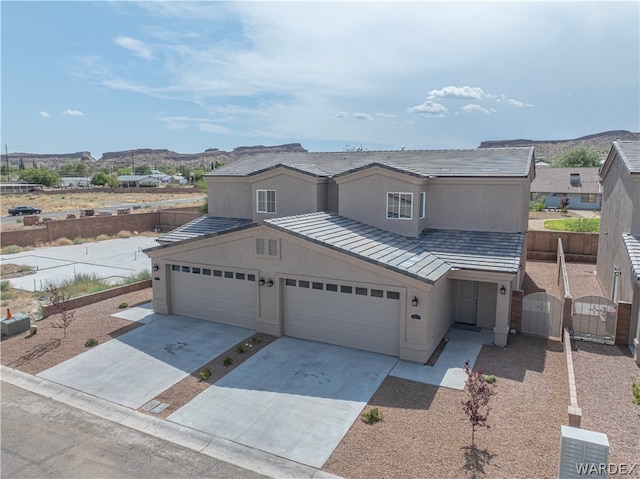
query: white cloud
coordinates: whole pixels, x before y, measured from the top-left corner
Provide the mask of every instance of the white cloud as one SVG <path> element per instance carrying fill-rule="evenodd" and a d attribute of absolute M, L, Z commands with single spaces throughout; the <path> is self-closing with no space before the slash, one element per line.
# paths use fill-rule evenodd
<path fill-rule="evenodd" d="M 204 132 L 211 133 L 216 133 L 224 135 L 229 136 L 233 134 L 233 130 L 222 126 L 209 123 L 201 123 L 199 126 L 199 130 Z"/>
<path fill-rule="evenodd" d="M 383 118 L 395 119 L 397 116 L 394 114 L 383 113 L 377 112 L 379 113 L 375 113 L 375 116 Z"/>
<path fill-rule="evenodd" d="M 461 109 L 464 113 L 479 112 L 487 114 L 495 113 L 496 111 L 495 109 L 482 107 L 481 105 L 475 104 L 468 104 L 461 108 Z"/>
<path fill-rule="evenodd" d="M 66 109 L 61 114 L 61 115 L 70 116 L 84 116 L 84 113 L 80 111 L 76 110 Z"/>
<path fill-rule="evenodd" d="M 497 101 L 504 103 L 508 104 L 507 105 L 516 107 L 521 108 L 528 107 L 532 107 L 535 105 L 531 104 L 528 104 L 514 99 L 508 98 L 504 98 L 500 100 Z"/>
<path fill-rule="evenodd" d="M 124 48 L 132 52 L 137 56 L 142 57 L 146 59 L 152 59 L 152 54 L 151 49 L 147 47 L 144 43 L 131 37 L 119 36 L 114 39 L 115 43 Z"/>
<path fill-rule="evenodd" d="M 432 100 L 442 98 L 469 99 L 474 99 L 491 98 L 491 96 L 484 92 L 482 88 L 465 86 L 461 87 L 452 86 L 448 86 L 438 90 L 431 90 L 428 94 L 427 99 Z"/>
<path fill-rule="evenodd" d="M 50 114 L 48 112 L 44 111 L 40 111 L 39 114 L 42 118 L 49 118 L 50 116 Z"/>
<path fill-rule="evenodd" d="M 338 112 L 335 116 L 336 118 L 341 119 L 346 118 L 348 115 L 348 113 L 344 111 L 340 111 L 342 112 Z"/>
<path fill-rule="evenodd" d="M 444 116 L 448 111 L 444 105 L 428 100 L 423 103 L 423 104 L 407 108 L 407 112 L 412 113 L 429 115 L 434 116 Z"/>
<path fill-rule="evenodd" d="M 373 118 L 372 116 L 366 113 L 354 113 L 353 115 L 355 119 L 360 120 L 372 120 Z"/>

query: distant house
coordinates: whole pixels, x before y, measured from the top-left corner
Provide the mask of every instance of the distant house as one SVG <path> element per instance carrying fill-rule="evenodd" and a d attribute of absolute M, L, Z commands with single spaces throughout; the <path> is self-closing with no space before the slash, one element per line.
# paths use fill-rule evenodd
<path fill-rule="evenodd" d="M 91 186 L 91 177 L 60 177 L 60 185 L 64 187 L 87 187 Z"/>
<path fill-rule="evenodd" d="M 565 194 L 569 200 L 569 208 L 579 210 L 600 210 L 602 198 L 602 189 L 599 176 L 599 168 L 540 168 L 536 170 L 536 177 L 531 185 L 531 200 L 536 201 L 545 196 L 545 207 L 550 208 L 560 208 L 561 199 Z"/>
<path fill-rule="evenodd" d="M 161 185 L 161 180 L 158 178 L 151 175 L 121 175 L 123 176 L 118 176 L 117 180 L 120 187 L 126 188 L 148 186 L 152 186 L 157 187 Z"/>
<path fill-rule="evenodd" d="M 169 182 L 173 184 L 184 185 L 184 184 L 188 184 L 188 180 L 184 177 L 181 175 L 173 175 L 170 180 Z"/>
<path fill-rule="evenodd" d="M 600 173 L 603 189 L 603 196 L 597 265 L 597 277 L 607 297 L 617 303 L 622 301 L 631 303 L 631 315 L 629 327 L 629 345 L 638 364 L 640 364 L 640 150 L 640 141 L 614 141 L 613 145 Z"/>
<path fill-rule="evenodd" d="M 24 193 L 29 192 L 35 190 L 42 190 L 42 184 L 22 183 L 0 183 L 0 193 L 3 194 L 20 193 Z"/>

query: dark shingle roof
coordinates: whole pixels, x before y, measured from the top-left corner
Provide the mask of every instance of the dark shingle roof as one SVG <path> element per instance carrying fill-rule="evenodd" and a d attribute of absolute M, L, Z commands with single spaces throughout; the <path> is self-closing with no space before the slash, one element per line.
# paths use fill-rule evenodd
<path fill-rule="evenodd" d="M 640 281 L 640 236 L 634 236 L 627 234 L 623 234 L 623 239 L 630 261 L 632 268 L 633 273 L 636 281 Z"/>
<path fill-rule="evenodd" d="M 208 235 L 245 226 L 251 224 L 251 219 L 238 218 L 210 217 L 205 215 L 181 226 L 158 238 L 158 243 L 172 243 Z"/>
<path fill-rule="evenodd" d="M 640 174 L 640 141 L 620 141 L 618 140 L 613 142 L 615 148 L 625 164 L 626 167 L 631 174 Z"/>
<path fill-rule="evenodd" d="M 524 233 L 512 233 L 426 229 L 417 240 L 425 249 L 431 252 L 455 268 L 516 273 L 520 266 L 522 249 L 524 242 Z"/>
<path fill-rule="evenodd" d="M 512 148 L 482 148 L 470 150 L 426 150 L 404 151 L 338 152 L 313 153 L 303 152 L 261 153 L 232 163 L 207 174 L 209 176 L 245 176 L 257 174 L 278 167 L 285 167 L 315 176 L 333 177 L 373 165 L 378 165 L 421 176 L 452 177 L 526 177 L 529 173 L 533 155 L 533 147 L 516 147 Z"/>
<path fill-rule="evenodd" d="M 550 167 L 536 169 L 536 177 L 531 184 L 531 192 L 546 193 L 601 193 L 599 175 L 599 168 L 561 168 Z M 578 174 L 579 181 L 572 184 L 571 179 L 571 174 Z"/>
<path fill-rule="evenodd" d="M 433 284 L 449 270 L 450 266 L 415 242 L 415 240 L 330 213 L 312 213 L 308 214 L 264 220 L 264 223 L 291 234 L 400 273 Z"/>

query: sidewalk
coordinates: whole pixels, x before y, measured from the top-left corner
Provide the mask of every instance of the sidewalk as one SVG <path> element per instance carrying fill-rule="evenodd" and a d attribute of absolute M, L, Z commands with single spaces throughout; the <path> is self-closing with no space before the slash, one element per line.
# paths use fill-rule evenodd
<path fill-rule="evenodd" d="M 152 417 L 134 410 L 28 374 L 5 366 L 0 366 L 0 379 L 5 382 L 105 419 L 223 461 L 275 478 L 339 479 L 338 476 L 245 446 L 168 421 Z"/>

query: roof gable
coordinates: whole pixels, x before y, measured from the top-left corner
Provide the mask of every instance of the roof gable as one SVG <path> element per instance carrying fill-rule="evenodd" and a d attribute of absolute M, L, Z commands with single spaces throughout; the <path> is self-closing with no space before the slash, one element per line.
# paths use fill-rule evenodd
<path fill-rule="evenodd" d="M 613 143 L 610 151 L 602 167 L 600 174 L 601 179 L 605 178 L 614 161 L 619 158 L 629 174 L 640 174 L 640 141 L 624 141 L 616 140 Z"/>

